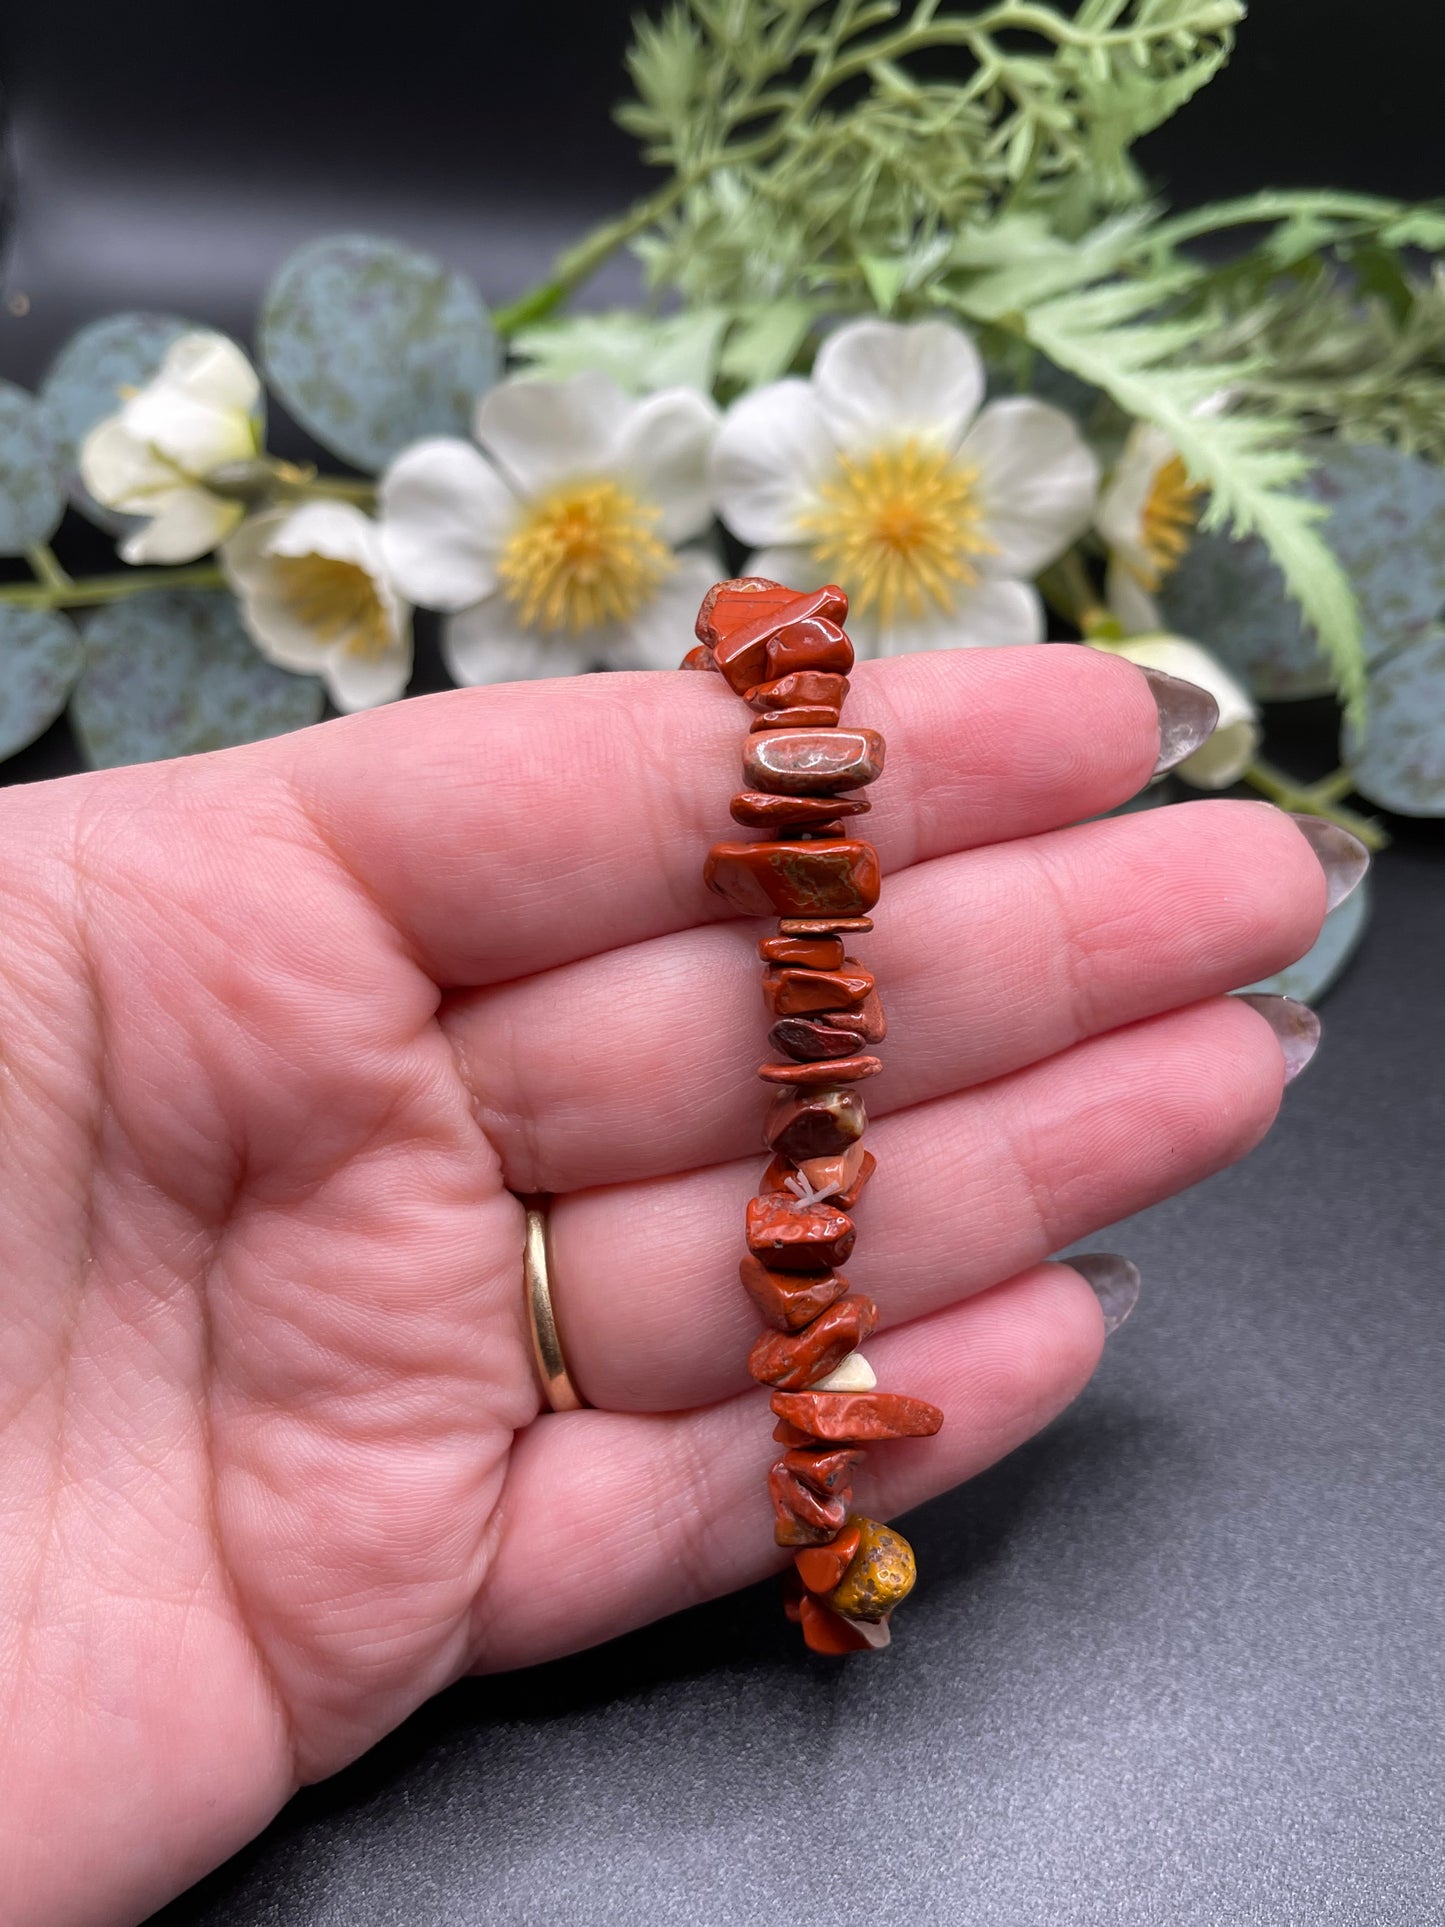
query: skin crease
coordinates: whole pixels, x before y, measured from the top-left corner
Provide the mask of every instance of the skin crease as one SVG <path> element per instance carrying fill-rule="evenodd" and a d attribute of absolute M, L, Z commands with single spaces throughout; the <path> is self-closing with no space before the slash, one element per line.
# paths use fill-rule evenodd
<path fill-rule="evenodd" d="M 596 1641 L 778 1568 L 765 1489 L 769 1417 L 742 1364 L 757 1328 L 736 1278 L 743 1204 L 761 1168 L 757 933 L 700 884 L 707 844 L 725 838 L 748 714 L 713 676 L 635 675 L 454 692 L 225 754 L 6 791 L 0 798 L 0 1610 L 0 1882 L 10 1927 L 97 1927 L 139 1919 L 256 1834 L 298 1785 L 337 1770 L 460 1672 L 525 1664 Z M 939 653 L 859 666 L 848 713 L 887 735 L 890 761 L 866 825 L 887 877 L 877 933 L 857 942 L 890 1007 L 886 1073 L 869 1085 L 879 1166 L 860 1211 L 853 1287 L 877 1298 L 884 1328 L 867 1345 L 881 1384 L 935 1401 L 950 1415 L 939 1438 L 875 1449 L 859 1475 L 859 1504 L 883 1518 L 985 1467 L 1069 1403 L 1097 1363 L 1103 1322 L 1092 1292 L 1048 1253 L 1242 1155 L 1276 1113 L 1283 1062 L 1266 1022 L 1221 994 L 1301 955 L 1323 919 L 1324 879 L 1303 837 L 1268 806 L 1219 802 L 1086 824 L 1145 783 L 1159 745 L 1153 697 L 1130 664 L 1080 648 Z M 555 1292 L 574 1374 L 599 1410 L 540 1418 L 520 1303 L 521 1189 L 555 1191 Z"/>

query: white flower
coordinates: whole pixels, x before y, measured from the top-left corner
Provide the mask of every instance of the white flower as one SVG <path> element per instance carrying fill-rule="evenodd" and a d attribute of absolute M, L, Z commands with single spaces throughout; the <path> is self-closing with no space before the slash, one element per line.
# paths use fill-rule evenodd
<path fill-rule="evenodd" d="M 236 528 L 245 513 L 243 507 L 209 492 L 204 477 L 223 464 L 252 459 L 260 452 L 260 383 L 241 350 L 222 335 L 196 331 L 174 342 L 152 382 L 125 400 L 119 412 L 91 429 L 80 450 L 79 465 L 84 484 L 97 501 L 116 511 L 148 517 L 147 525 L 124 540 L 119 553 L 129 563 L 181 563 L 206 554 Z"/>
<path fill-rule="evenodd" d="M 718 419 L 712 403 L 695 391 L 677 387 L 632 400 L 609 377 L 586 371 L 563 381 L 512 379 L 492 389 L 479 402 L 475 427 L 481 451 L 465 441 L 435 437 L 403 451 L 382 479 L 379 498 L 384 548 L 392 578 L 414 602 L 453 613 L 443 630 L 443 653 L 454 679 L 467 684 L 568 674 L 602 662 L 615 667 L 675 667 L 690 642 L 699 602 L 719 571 L 714 557 L 676 547 L 703 534 L 714 520 L 706 466 Z"/>
<path fill-rule="evenodd" d="M 1217 658 L 1200 644 L 1174 635 L 1156 632 L 1112 640 L 1093 638 L 1093 645 L 1121 655 L 1143 667 L 1159 670 L 1201 687 L 1214 697 L 1219 709 L 1219 722 L 1207 741 L 1172 772 L 1197 788 L 1222 789 L 1237 781 L 1255 757 L 1262 736 L 1257 707 L 1249 695 Z"/>
<path fill-rule="evenodd" d="M 1151 423 L 1135 422 L 1100 498 L 1094 521 L 1109 550 L 1106 596 L 1128 633 L 1158 630 L 1162 624 L 1152 597 L 1188 549 L 1197 518 L 1202 486 L 1190 482 L 1183 459 L 1164 432 Z M 1223 395 L 1210 398 L 1197 412 L 1214 414 L 1226 403 Z"/>
<path fill-rule="evenodd" d="M 717 440 L 713 467 L 720 514 L 742 541 L 760 545 L 747 570 L 804 589 L 835 579 L 850 595 L 850 632 L 861 653 L 1038 641 L 1044 632 L 1040 599 L 1028 580 L 1062 552 L 1089 522 L 1097 489 L 1098 466 L 1067 414 L 1030 398 L 1005 399 L 980 409 L 985 383 L 981 360 L 966 334 L 943 320 L 904 324 L 870 319 L 845 325 L 823 342 L 811 380 L 785 379 L 744 396 L 730 409 Z"/>
<path fill-rule="evenodd" d="M 255 515 L 222 547 L 221 562 L 240 602 L 243 621 L 262 654 L 285 669 L 321 675 L 337 708 L 353 711 L 394 700 L 404 692 L 412 669 L 411 613 L 388 579 L 377 525 L 354 505 L 318 501 Z"/>

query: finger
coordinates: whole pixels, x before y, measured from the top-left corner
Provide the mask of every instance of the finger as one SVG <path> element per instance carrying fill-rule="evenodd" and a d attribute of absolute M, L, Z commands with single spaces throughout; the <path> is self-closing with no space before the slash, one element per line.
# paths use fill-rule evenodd
<path fill-rule="evenodd" d="M 1257 981 L 1307 951 L 1325 915 L 1326 883 L 1317 857 L 1287 816 L 1266 803 L 1198 802 L 1114 819 L 918 864 L 892 880 L 877 929 L 858 949 L 882 988 L 890 1025 L 884 1073 L 865 1090 L 874 1117 L 1009 1073 L 1105 1030 Z M 769 1055 L 754 924 L 688 931 L 451 1000 L 442 1016 L 510 1185 L 521 1191 L 562 1191 L 696 1168 L 745 1155 L 758 1144 L 766 1090 L 754 1073 Z"/>
<path fill-rule="evenodd" d="M 1223 999 L 1105 1035 L 1003 1080 L 885 1118 L 869 1136 L 879 1167 L 857 1208 L 858 1246 L 844 1268 L 852 1288 L 875 1299 L 884 1325 L 899 1324 L 987 1286 L 1237 1160 L 1259 1140 L 1276 1114 L 1285 1074 L 1280 1045 L 1263 1017 L 1235 1000 Z M 571 1372 L 591 1404 L 610 1410 L 677 1410 L 727 1397 L 747 1383 L 745 1360 L 761 1323 L 738 1281 L 744 1203 L 757 1182 L 758 1163 L 752 1160 L 685 1176 L 555 1199 L 551 1227 L 553 1299 Z"/>
<path fill-rule="evenodd" d="M 654 1418 L 585 1412 L 545 1418 L 518 1439 L 500 1511 L 505 1522 L 475 1614 L 477 1670 L 514 1667 L 577 1649 L 748 1583 L 786 1565 L 790 1555 L 774 1545 L 765 1471 L 778 1453 L 765 1393 L 755 1391 L 704 1411 Z M 857 1510 L 885 1519 L 985 1469 L 1039 1429 L 1076 1397 L 1094 1370 L 1104 1338 L 1099 1302 L 1079 1275 L 1062 1265 L 1039 1266 L 975 1299 L 890 1334 L 873 1345 L 882 1384 L 925 1398 L 945 1411 L 944 1429 L 932 1438 L 871 1447 L 854 1483 Z"/>
<path fill-rule="evenodd" d="M 460 691 L 353 716 L 265 747 L 326 844 L 394 921 L 422 965 L 446 986 L 493 982 L 728 915 L 727 906 L 703 887 L 702 866 L 709 843 L 736 833 L 727 806 L 741 779 L 740 748 L 749 714 L 714 675 L 623 674 Z M 939 652 L 858 666 L 849 714 L 886 732 L 890 761 L 866 824 L 888 870 L 947 850 L 1034 833 L 1110 808 L 1144 786 L 1160 750 L 1159 713 L 1144 674 L 1121 659 L 1079 646 Z"/>

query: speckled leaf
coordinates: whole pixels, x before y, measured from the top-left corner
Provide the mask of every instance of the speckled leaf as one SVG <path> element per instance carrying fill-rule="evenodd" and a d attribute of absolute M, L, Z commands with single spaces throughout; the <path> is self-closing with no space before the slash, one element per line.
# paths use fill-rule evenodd
<path fill-rule="evenodd" d="M 143 387 L 155 374 L 172 342 L 198 325 L 173 316 L 136 312 L 111 315 L 82 329 L 59 353 L 40 390 L 60 457 L 70 500 L 87 518 L 113 533 L 135 524 L 135 520 L 99 506 L 80 482 L 77 467 L 78 450 L 89 430 L 119 409 L 122 389 Z"/>
<path fill-rule="evenodd" d="M 487 309 L 470 283 L 435 260 L 386 241 L 362 235 L 320 239 L 299 251 L 281 268 L 264 302 L 258 335 L 271 385 L 297 419 L 325 445 L 363 470 L 377 471 L 403 447 L 422 436 L 469 434 L 477 397 L 495 382 L 500 368 L 499 346 Z"/>
<path fill-rule="evenodd" d="M 1379 806 L 1413 816 L 1445 817 L 1445 628 L 1436 628 L 1380 665 L 1371 674 L 1363 729 L 1347 729 L 1344 748 L 1360 793 Z"/>
<path fill-rule="evenodd" d="M 44 407 L 25 390 L 0 379 L 0 556 L 19 556 L 34 545 L 48 541 L 64 514 L 65 502 L 59 459 Z"/>
<path fill-rule="evenodd" d="M 294 675 L 263 661 L 245 633 L 235 604 L 225 592 L 149 592 L 105 607 L 85 629 L 85 664 L 72 701 L 72 718 L 84 755 L 93 768 L 112 767 L 233 746 L 303 727 L 320 717 L 322 688 L 315 678 Z"/>
<path fill-rule="evenodd" d="M 1279 993 L 1308 1003 L 1315 1003 L 1336 980 L 1356 950 L 1369 919 L 1369 879 L 1363 880 L 1349 898 L 1328 916 L 1314 946 L 1303 958 L 1272 976 L 1246 987 L 1250 991 Z"/>
<path fill-rule="evenodd" d="M 1322 532 L 1349 574 L 1360 603 L 1365 653 L 1373 660 L 1425 631 L 1445 610 L 1445 471 L 1389 448 L 1330 443 L 1305 490 L 1331 510 Z M 1273 699 L 1317 695 L 1331 688 L 1328 672 L 1262 542 L 1200 534 L 1158 598 L 1168 626 L 1209 646 L 1262 698 Z"/>
<path fill-rule="evenodd" d="M 83 647 L 79 631 L 65 615 L 53 611 L 30 610 L 0 605 L 0 758 L 7 758 L 39 737 L 64 708 L 81 667 Z"/>

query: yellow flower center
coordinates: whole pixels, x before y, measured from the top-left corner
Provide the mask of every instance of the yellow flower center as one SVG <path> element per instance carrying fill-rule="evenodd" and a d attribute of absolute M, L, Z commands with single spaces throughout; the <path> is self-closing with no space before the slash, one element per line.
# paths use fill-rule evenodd
<path fill-rule="evenodd" d="M 368 660 L 380 657 L 393 642 L 392 623 L 372 577 L 362 567 L 349 561 L 313 553 L 299 556 L 272 556 L 276 593 L 290 615 L 326 645 L 344 642 L 347 652 Z"/>
<path fill-rule="evenodd" d="M 642 502 L 611 479 L 568 481 L 535 500 L 506 543 L 498 562 L 498 575 L 522 627 L 548 632 L 564 630 L 573 635 L 634 616 L 651 598 L 675 565 L 670 549 L 654 532 L 662 510 Z"/>
<path fill-rule="evenodd" d="M 977 471 L 960 463 L 944 449 L 912 439 L 859 456 L 839 455 L 836 475 L 818 489 L 818 507 L 800 520 L 801 531 L 811 539 L 813 557 L 824 573 L 846 585 L 854 608 L 888 623 L 901 609 L 916 617 L 930 601 L 945 613 L 954 609 L 958 590 L 979 580 L 974 559 L 996 551 L 983 530 Z"/>
<path fill-rule="evenodd" d="M 1155 472 L 1141 514 L 1140 543 L 1148 559 L 1148 568 L 1134 571 L 1145 589 L 1153 590 L 1177 567 L 1188 546 L 1199 515 L 1198 502 L 1203 486 L 1189 482 L 1183 459 L 1175 454 Z"/>

